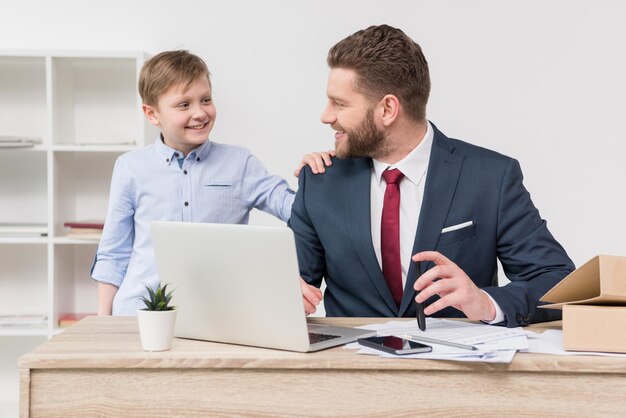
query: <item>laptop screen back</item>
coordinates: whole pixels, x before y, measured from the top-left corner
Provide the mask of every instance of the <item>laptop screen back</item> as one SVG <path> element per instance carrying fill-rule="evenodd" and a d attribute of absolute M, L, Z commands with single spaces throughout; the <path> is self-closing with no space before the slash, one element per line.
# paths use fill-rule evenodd
<path fill-rule="evenodd" d="M 178 311 L 175 332 L 175 336 L 179 337 L 300 351 L 307 351 L 309 344 L 293 233 L 288 227 L 271 227 L 239 225 L 156 221 L 151 224 L 152 235 L 159 277 L 162 284 L 171 283 L 170 287 L 174 290 L 172 301 Z"/>

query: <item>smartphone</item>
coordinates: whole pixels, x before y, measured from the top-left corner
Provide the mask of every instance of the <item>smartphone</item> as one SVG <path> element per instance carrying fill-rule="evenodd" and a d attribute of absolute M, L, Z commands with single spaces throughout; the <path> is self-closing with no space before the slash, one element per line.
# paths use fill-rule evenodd
<path fill-rule="evenodd" d="M 432 347 L 418 342 L 408 340 L 393 336 L 386 336 L 384 337 L 373 337 L 357 339 L 358 343 L 364 346 L 377 349 L 386 352 L 398 355 L 412 354 L 430 352 L 432 351 Z"/>

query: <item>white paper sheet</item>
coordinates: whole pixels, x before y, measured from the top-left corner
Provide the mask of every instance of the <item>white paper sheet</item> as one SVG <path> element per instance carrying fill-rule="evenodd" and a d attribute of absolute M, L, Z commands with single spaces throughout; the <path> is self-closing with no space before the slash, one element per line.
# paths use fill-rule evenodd
<path fill-rule="evenodd" d="M 565 351 L 563 348 L 563 334 L 562 330 L 547 330 L 542 333 L 528 333 L 528 339 L 529 345 L 528 349 L 521 350 L 522 352 L 551 354 L 560 355 L 588 355 L 599 356 L 622 357 L 626 357 L 626 354 L 613 353 L 595 352 L 569 351 Z"/>
<path fill-rule="evenodd" d="M 528 347 L 526 333 L 520 328 L 510 329 L 482 324 L 476 324 L 432 318 L 427 318 L 426 331 L 420 331 L 415 321 L 392 321 L 382 324 L 370 324 L 359 328 L 376 330 L 379 336 L 387 336 L 392 335 L 400 337 L 408 334 L 416 337 L 423 336 L 468 345 L 473 345 L 479 350 L 467 350 L 434 343 L 426 343 L 433 348 L 432 352 L 408 355 L 394 355 L 354 343 L 347 345 L 347 348 L 359 349 L 358 354 L 378 355 L 384 357 L 415 359 L 436 359 L 462 361 L 502 362 L 507 363 L 511 362 L 517 350 Z"/>

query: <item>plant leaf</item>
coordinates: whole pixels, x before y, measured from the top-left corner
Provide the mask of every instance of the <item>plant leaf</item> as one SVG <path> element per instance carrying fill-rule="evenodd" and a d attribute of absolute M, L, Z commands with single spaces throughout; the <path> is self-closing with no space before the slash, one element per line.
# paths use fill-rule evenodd
<path fill-rule="evenodd" d="M 168 284 L 163 285 L 159 284 L 155 290 L 154 290 L 148 286 L 145 286 L 148 291 L 149 299 L 145 297 L 141 297 L 148 310 L 156 311 L 160 311 L 173 310 L 175 307 L 169 306 L 172 296 L 173 290 L 167 293 L 167 288 Z"/>

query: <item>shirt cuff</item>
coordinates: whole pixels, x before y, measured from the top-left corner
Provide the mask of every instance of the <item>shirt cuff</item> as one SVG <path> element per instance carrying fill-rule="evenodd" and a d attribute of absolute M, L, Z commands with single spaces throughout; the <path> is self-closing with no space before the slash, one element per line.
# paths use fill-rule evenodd
<path fill-rule="evenodd" d="M 481 291 L 487 295 L 493 304 L 496 311 L 496 313 L 495 318 L 491 321 L 480 321 L 486 324 L 494 324 L 502 322 L 506 319 L 504 313 L 498 304 L 493 298 L 493 297 L 483 290 L 481 288 Z"/>
<path fill-rule="evenodd" d="M 113 285 L 119 288 L 124 278 L 125 272 L 120 272 L 115 268 L 115 264 L 113 261 L 104 259 L 96 259 L 93 264 L 90 275 L 96 281 L 105 283 Z"/>

